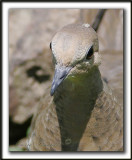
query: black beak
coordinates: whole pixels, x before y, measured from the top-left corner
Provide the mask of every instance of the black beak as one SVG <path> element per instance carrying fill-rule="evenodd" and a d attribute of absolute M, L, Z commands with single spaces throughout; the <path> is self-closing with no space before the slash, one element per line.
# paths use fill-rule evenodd
<path fill-rule="evenodd" d="M 63 80 L 65 79 L 72 67 L 66 67 L 64 66 L 56 65 L 55 72 L 52 84 L 50 95 L 53 96 L 54 93 Z"/>

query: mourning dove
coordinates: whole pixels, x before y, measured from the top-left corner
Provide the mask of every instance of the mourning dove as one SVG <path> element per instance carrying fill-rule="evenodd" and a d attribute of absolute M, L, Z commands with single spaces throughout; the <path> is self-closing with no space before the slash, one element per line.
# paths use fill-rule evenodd
<path fill-rule="evenodd" d="M 56 33 L 52 40 L 50 45 L 52 52 L 53 58 L 53 62 L 55 66 L 55 72 L 52 84 L 51 91 L 48 87 L 46 94 L 42 99 L 38 107 L 38 112 L 34 116 L 31 128 L 31 132 L 28 143 L 28 149 L 31 151 L 123 151 L 123 112 L 122 106 L 119 105 L 116 99 L 111 90 L 101 77 L 101 75 L 98 67 L 101 63 L 99 52 L 98 38 L 96 33 L 92 27 L 88 24 L 71 24 L 66 26 Z"/>

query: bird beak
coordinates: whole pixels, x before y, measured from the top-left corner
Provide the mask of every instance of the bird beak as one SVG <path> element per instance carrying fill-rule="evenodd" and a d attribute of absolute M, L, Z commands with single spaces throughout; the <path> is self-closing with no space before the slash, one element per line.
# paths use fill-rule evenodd
<path fill-rule="evenodd" d="M 50 95 L 53 96 L 54 93 L 58 87 L 66 77 L 71 69 L 73 67 L 68 67 L 57 65 L 56 64 L 55 72 L 52 84 Z"/>

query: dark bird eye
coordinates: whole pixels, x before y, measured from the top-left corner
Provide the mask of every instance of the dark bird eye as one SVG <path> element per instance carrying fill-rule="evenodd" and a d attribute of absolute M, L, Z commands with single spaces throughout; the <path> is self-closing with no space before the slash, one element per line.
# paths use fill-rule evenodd
<path fill-rule="evenodd" d="M 86 57 L 86 59 L 91 59 L 92 56 L 94 52 L 93 47 L 92 45 L 91 47 L 88 51 Z"/>
<path fill-rule="evenodd" d="M 52 49 L 52 45 L 50 41 L 50 49 Z"/>

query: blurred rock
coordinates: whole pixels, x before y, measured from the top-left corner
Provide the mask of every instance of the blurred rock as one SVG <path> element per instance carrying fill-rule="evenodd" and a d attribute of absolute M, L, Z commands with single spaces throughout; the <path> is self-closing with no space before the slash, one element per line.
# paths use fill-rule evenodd
<path fill-rule="evenodd" d="M 16 93 L 15 87 L 14 87 L 12 83 L 12 86 L 9 87 L 9 96 L 10 94 L 9 99 L 9 105 L 10 109 L 9 107 L 10 111 L 9 109 L 9 115 L 12 116 L 15 114 L 16 106 L 20 105 L 19 104 L 18 99 L 18 97 Z"/>
<path fill-rule="evenodd" d="M 123 9 L 114 9 L 116 10 L 111 9 L 109 10 L 107 10 L 103 18 L 103 20 L 99 27 L 98 33 L 100 42 L 100 50 L 113 50 L 122 51 L 123 49 Z"/>
<path fill-rule="evenodd" d="M 24 139 L 19 140 L 16 145 L 24 151 L 27 151 L 27 138 L 22 138 Z"/>
<path fill-rule="evenodd" d="M 14 67 L 20 64 L 26 60 L 28 60 L 36 57 L 41 53 L 48 49 L 49 48 L 49 44 L 54 34 L 61 28 L 66 25 L 70 23 L 74 23 L 79 17 L 80 13 L 80 9 L 27 9 L 10 9 L 9 15 L 9 50 L 10 68 L 11 72 L 14 68 Z"/>
<path fill-rule="evenodd" d="M 122 51 L 123 49 L 123 9 L 107 9 L 104 15 L 98 30 L 97 32 L 98 32 L 100 51 L 105 50 L 117 50 Z M 85 10 L 81 10 L 81 16 L 80 14 L 82 21 L 83 22 L 87 23 L 92 24 L 95 18 L 98 11 L 98 9 L 87 9 L 89 10 L 83 9 Z"/>
<path fill-rule="evenodd" d="M 98 13 L 99 9 L 81 9 L 80 12 L 80 16 L 81 18 L 80 19 L 81 23 L 87 23 L 92 24 L 93 23 L 97 13 Z"/>
<path fill-rule="evenodd" d="M 47 57 L 46 57 L 42 54 L 37 57 L 37 58 L 30 60 L 25 61 L 24 63 L 17 67 L 15 69 L 12 76 L 13 82 L 13 86 L 11 90 L 10 91 L 10 116 L 12 116 L 12 120 L 17 123 L 22 123 L 34 113 L 36 109 L 37 104 L 39 101 L 39 100 L 46 90 L 47 85 L 51 82 L 50 81 L 52 74 L 53 67 L 49 65 L 48 64 L 48 60 L 45 64 L 44 60 L 49 58 Z M 13 106 L 14 102 L 16 104 Z M 15 102 L 13 101 L 17 101 L 17 103 Z"/>
<path fill-rule="evenodd" d="M 105 77 L 107 79 L 108 83 L 108 84 L 112 89 L 117 98 L 121 105 L 123 105 L 123 51 L 110 50 L 106 50 L 102 52 L 101 51 L 102 64 L 100 65 L 100 69 L 102 77 Z"/>
<path fill-rule="evenodd" d="M 12 145 L 9 146 L 9 151 L 15 151 L 13 152 L 18 151 L 27 151 L 27 138 L 24 138 L 20 140 L 16 143 L 18 144 Z"/>

